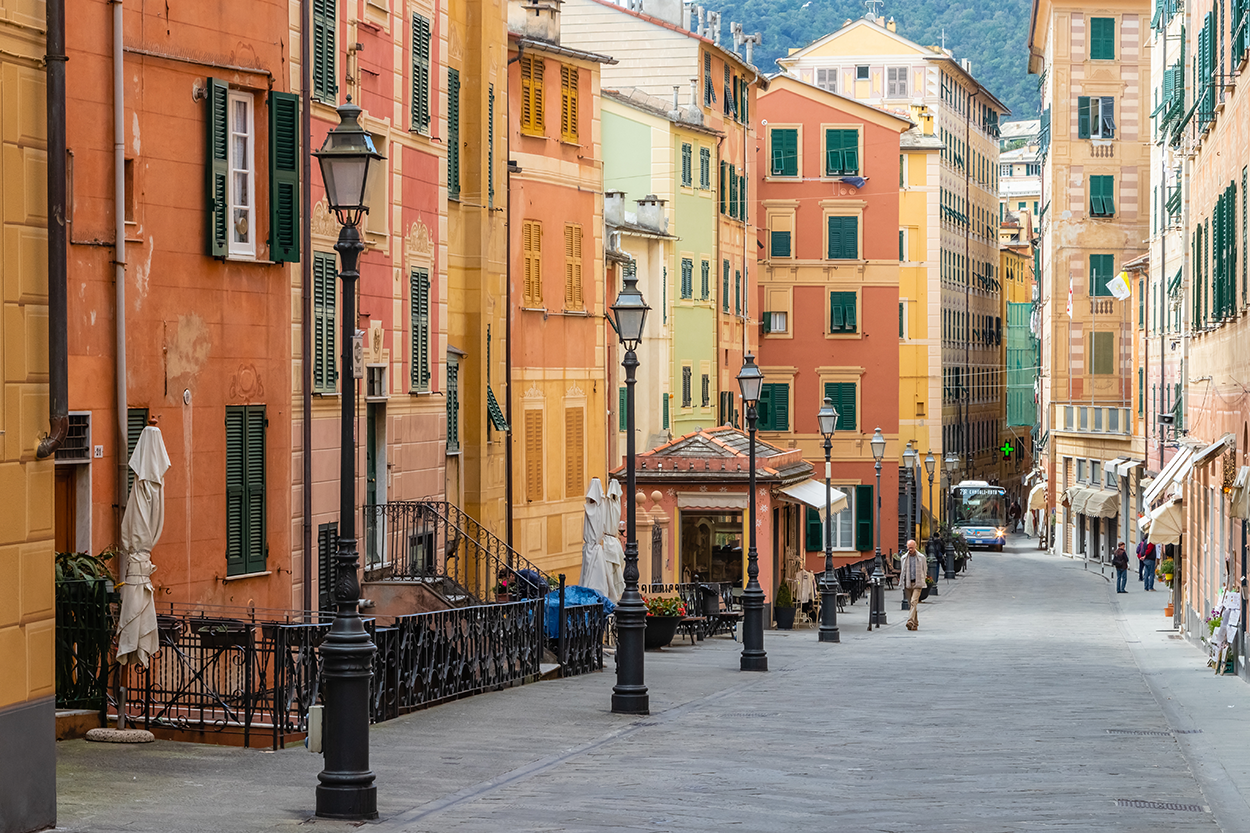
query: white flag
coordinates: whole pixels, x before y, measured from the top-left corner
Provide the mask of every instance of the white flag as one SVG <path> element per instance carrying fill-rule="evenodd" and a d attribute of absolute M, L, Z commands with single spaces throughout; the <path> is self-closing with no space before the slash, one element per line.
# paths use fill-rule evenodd
<path fill-rule="evenodd" d="M 1069 288 L 1066 313 L 1070 320 L 1073 318 L 1073 298 L 1072 279 L 1070 274 L 1069 279 Z"/>
<path fill-rule="evenodd" d="M 1125 300 L 1131 296 L 1131 290 L 1128 283 L 1126 272 L 1121 272 L 1112 280 L 1107 284 L 1107 288 L 1117 300 Z"/>

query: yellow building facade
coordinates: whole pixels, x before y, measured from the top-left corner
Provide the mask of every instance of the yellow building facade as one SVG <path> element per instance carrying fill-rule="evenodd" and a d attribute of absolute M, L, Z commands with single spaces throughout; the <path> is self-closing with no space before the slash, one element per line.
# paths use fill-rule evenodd
<path fill-rule="evenodd" d="M 3 234 L 0 238 L 0 256 L 3 266 L 0 326 L 0 350 L 3 354 L 0 420 L 0 566 L 6 579 L 0 593 L 0 739 L 0 831 L 36 830 L 55 823 L 55 649 L 53 459 L 36 460 L 36 447 L 49 426 L 46 132 L 44 5 L 31 0 L 0 6 L 0 143 L 0 180 L 3 184 Z"/>

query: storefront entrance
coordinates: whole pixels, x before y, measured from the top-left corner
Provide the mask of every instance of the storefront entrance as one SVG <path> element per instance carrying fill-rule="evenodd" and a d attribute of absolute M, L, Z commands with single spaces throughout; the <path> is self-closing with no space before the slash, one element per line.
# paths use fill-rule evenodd
<path fill-rule="evenodd" d="M 702 581 L 742 583 L 744 574 L 744 557 L 741 540 L 743 512 L 702 512 L 681 510 L 680 517 L 679 575 L 682 582 Z"/>

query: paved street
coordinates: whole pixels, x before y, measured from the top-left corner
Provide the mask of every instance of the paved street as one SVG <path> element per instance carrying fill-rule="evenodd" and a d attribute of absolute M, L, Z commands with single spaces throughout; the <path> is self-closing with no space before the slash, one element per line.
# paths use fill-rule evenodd
<path fill-rule="evenodd" d="M 766 634 L 771 673 L 748 676 L 737 671 L 739 645 L 722 638 L 646 656 L 653 714 L 640 720 L 608 713 L 613 672 L 532 685 L 463 700 L 373 727 L 372 746 L 382 817 L 375 831 L 755 831 L 840 829 L 882 831 L 1235 831 L 1250 817 L 1250 766 L 1243 751 L 1250 688 L 1237 678 L 1214 678 L 1199 650 L 1174 636 L 1162 614 L 1166 592 L 1144 593 L 1133 575 L 1127 595 L 1118 595 L 1096 568 L 1031 550 L 1033 542 L 1017 537 L 1003 554 L 976 553 L 967 576 L 942 584 L 940 596 L 921 605 L 919 632 L 906 631 L 897 592 L 889 593 L 889 625 L 868 634 L 862 601 L 841 617 L 842 644 L 819 645 L 814 630 Z M 70 741 L 59 744 L 59 829 L 97 833 L 245 833 L 302 828 L 337 833 L 353 826 L 311 818 L 320 757 L 296 748 L 276 753 L 170 743 L 125 747 Z M 1135 800 L 1179 807 L 1126 806 Z"/>

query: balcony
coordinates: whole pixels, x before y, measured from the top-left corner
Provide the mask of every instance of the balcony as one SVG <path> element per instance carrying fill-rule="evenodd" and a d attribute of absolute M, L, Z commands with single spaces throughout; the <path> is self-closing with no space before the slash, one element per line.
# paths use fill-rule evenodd
<path fill-rule="evenodd" d="M 1112 405 L 1096 405 L 1085 403 L 1054 403 L 1059 430 L 1076 433 L 1127 436 L 1131 433 L 1131 419 L 1130 408 Z"/>
<path fill-rule="evenodd" d="M 1119 315 L 1116 305 L 1116 299 L 1112 297 L 1093 297 L 1089 299 L 1090 315 Z"/>

